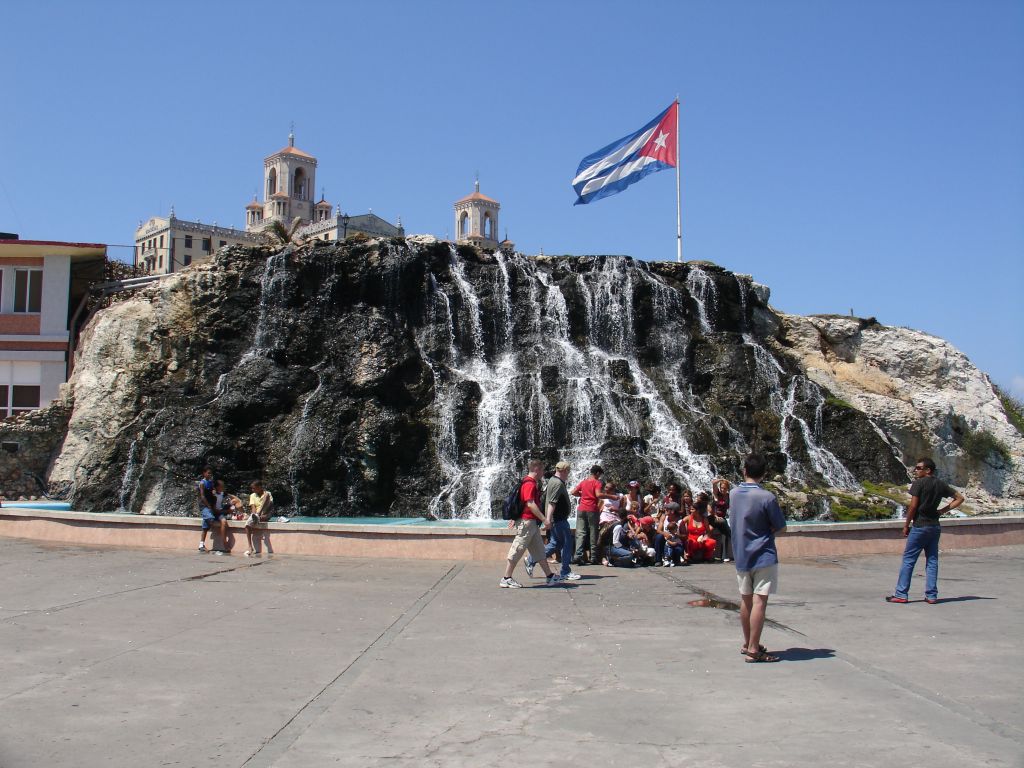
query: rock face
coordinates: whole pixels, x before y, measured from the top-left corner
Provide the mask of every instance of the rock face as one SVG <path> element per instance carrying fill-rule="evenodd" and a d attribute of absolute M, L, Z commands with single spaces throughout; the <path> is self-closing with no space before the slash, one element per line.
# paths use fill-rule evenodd
<path fill-rule="evenodd" d="M 65 437 L 47 478 L 51 490 L 65 494 L 75 508 L 165 514 L 195 513 L 194 479 L 208 462 L 236 493 L 262 477 L 284 512 L 312 515 L 431 514 L 441 517 L 490 517 L 530 455 L 572 462 L 574 480 L 599 461 L 614 479 L 678 480 L 705 489 L 717 473 L 733 477 L 746 451 L 765 452 L 778 479 L 813 509 L 824 489 L 860 494 L 860 482 L 906 484 L 905 460 L 925 443 L 939 452 L 950 445 L 930 440 L 946 389 L 936 389 L 934 414 L 905 414 L 905 424 L 836 373 L 838 360 L 868 369 L 864 327 L 847 334 L 837 322 L 779 315 L 768 306 L 768 289 L 709 263 L 645 263 L 622 257 L 536 257 L 485 253 L 425 238 L 302 246 L 279 251 L 224 249 L 208 264 L 191 268 L 96 313 L 85 331 L 63 409 L 71 409 Z M 949 400 L 947 412 L 969 424 L 980 418 L 979 401 L 1002 436 L 1007 426 L 989 387 Z M 918 362 L 878 358 L 877 365 L 895 381 L 913 380 L 901 366 L 942 367 L 922 350 Z M 1015 493 L 1013 469 L 990 467 L 987 488 Z M 953 452 L 944 467 L 974 477 Z M 825 353 L 817 322 L 836 339 Z M 968 378 L 982 388 L 988 381 L 972 367 Z"/>
<path fill-rule="evenodd" d="M 45 409 L 29 412 L 15 420 L 0 424 L 0 497 L 10 500 L 26 498 L 30 499 L 45 495 L 49 489 L 46 478 L 59 451 L 62 439 L 66 431 L 71 409 L 69 405 L 62 403 Z"/>
<path fill-rule="evenodd" d="M 891 440 L 896 451 L 908 462 L 925 455 L 934 457 L 940 474 L 956 486 L 964 487 L 973 507 L 982 509 L 1000 506 L 999 500 L 1024 496 L 1024 438 L 1010 423 L 988 377 L 971 364 L 968 358 L 946 341 L 918 331 L 884 326 L 873 320 L 838 316 L 803 317 L 784 315 L 784 342 L 810 378 L 868 416 Z M 970 437 L 984 432 L 991 436 L 1007 450 L 971 450 Z"/>

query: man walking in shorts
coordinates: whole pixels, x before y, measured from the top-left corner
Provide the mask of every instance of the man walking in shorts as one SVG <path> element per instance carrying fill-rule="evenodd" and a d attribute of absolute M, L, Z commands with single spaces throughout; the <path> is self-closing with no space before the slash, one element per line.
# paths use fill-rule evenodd
<path fill-rule="evenodd" d="M 544 473 L 544 462 L 533 458 L 528 465 L 529 472 L 520 485 L 519 496 L 522 516 L 518 524 L 517 534 L 509 550 L 507 566 L 503 577 L 499 583 L 499 587 L 517 589 L 523 586 L 512 577 L 515 567 L 527 549 L 536 562 L 541 565 L 546 577 L 546 584 L 551 585 L 562 581 L 561 577 L 552 573 L 544 552 L 544 546 L 541 536 L 541 527 L 545 521 L 545 517 L 540 508 L 541 496 L 539 485 Z"/>
<path fill-rule="evenodd" d="M 582 578 L 571 570 L 575 541 L 572 528 L 568 521 L 571 508 L 566 482 L 571 466 L 566 460 L 556 463 L 554 475 L 548 480 L 543 500 L 546 519 L 545 526 L 550 532 L 550 539 L 544 550 L 545 556 L 549 557 L 554 551 L 559 551 L 561 556 L 561 568 L 560 575 L 562 579 L 575 581 Z M 536 562 L 528 551 L 526 558 L 526 571 L 532 577 Z"/>
<path fill-rule="evenodd" d="M 778 559 L 774 536 L 785 528 L 786 522 L 776 497 L 760 485 L 766 473 L 766 463 L 763 457 L 752 453 L 744 461 L 744 482 L 730 491 L 729 520 L 732 533 L 733 552 L 741 598 L 741 621 L 744 637 L 742 652 L 750 663 L 777 662 L 779 657 L 769 654 L 760 641 L 770 594 L 778 591 Z"/>
<path fill-rule="evenodd" d="M 960 506 L 965 501 L 962 494 L 935 476 L 935 463 L 931 458 L 925 457 L 918 460 L 913 469 L 915 479 L 909 490 L 911 500 L 906 516 L 903 535 L 907 540 L 900 572 L 894 593 L 886 597 L 886 601 L 892 603 L 907 603 L 914 569 L 922 549 L 926 556 L 926 566 L 925 603 L 934 604 L 938 601 L 937 588 L 940 528 L 939 518 L 943 514 Z M 952 499 L 944 508 L 939 509 L 939 505 L 945 497 Z"/>

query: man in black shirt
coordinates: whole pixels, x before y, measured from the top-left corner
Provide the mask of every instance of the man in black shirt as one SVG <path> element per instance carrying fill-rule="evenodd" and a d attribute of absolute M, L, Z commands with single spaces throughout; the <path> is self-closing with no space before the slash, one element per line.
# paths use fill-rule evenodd
<path fill-rule="evenodd" d="M 886 597 L 886 601 L 892 603 L 907 603 L 914 568 L 922 549 L 926 555 L 926 575 L 925 602 L 934 605 L 937 601 L 937 584 L 940 529 L 939 516 L 960 506 L 964 500 L 962 494 L 934 475 L 936 466 L 931 458 L 920 458 L 913 468 L 915 479 L 909 490 L 911 498 L 902 535 L 907 538 L 902 565 L 894 593 Z M 940 510 L 939 505 L 945 497 L 954 499 Z"/>

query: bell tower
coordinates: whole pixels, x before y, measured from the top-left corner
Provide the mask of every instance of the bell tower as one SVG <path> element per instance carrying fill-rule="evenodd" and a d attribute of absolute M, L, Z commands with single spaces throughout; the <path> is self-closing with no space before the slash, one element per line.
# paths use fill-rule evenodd
<path fill-rule="evenodd" d="M 315 157 L 295 147 L 294 132 L 288 135 L 288 145 L 265 159 L 262 216 L 255 212 L 247 212 L 247 230 L 260 230 L 269 220 L 278 220 L 288 226 L 296 216 L 306 224 L 314 220 L 315 175 L 317 164 Z"/>
<path fill-rule="evenodd" d="M 454 206 L 456 241 L 461 242 L 470 242 L 487 249 L 497 249 L 499 245 L 498 238 L 498 220 L 500 205 L 497 201 L 480 193 L 479 179 L 475 180 L 473 193 L 455 202 Z"/>

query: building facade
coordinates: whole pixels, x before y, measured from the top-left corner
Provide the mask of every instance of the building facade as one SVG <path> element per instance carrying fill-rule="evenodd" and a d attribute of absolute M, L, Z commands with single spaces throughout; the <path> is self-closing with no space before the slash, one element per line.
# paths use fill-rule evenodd
<path fill-rule="evenodd" d="M 0 240 L 0 418 L 6 418 L 47 405 L 58 396 L 60 385 L 66 381 L 70 371 L 77 324 L 83 319 L 89 284 L 102 279 L 106 253 L 106 245 L 52 241 L 33 241 L 8 238 Z"/>
<path fill-rule="evenodd" d="M 300 223 L 295 235 L 299 240 L 310 239 L 330 241 L 343 240 L 349 235 L 361 233 L 371 237 L 403 237 L 405 233 L 400 221 L 395 225 L 372 213 L 353 215 L 345 214 L 323 198 L 314 203 L 318 159 L 294 146 L 294 134 L 289 134 L 287 146 L 265 158 L 263 165 L 263 201 L 255 199 L 245 206 L 245 229 L 241 230 L 176 218 L 172 207 L 169 217 L 155 216 L 140 224 L 135 234 L 136 262 L 149 273 L 164 274 L 178 271 L 196 262 L 206 260 L 219 248 L 231 245 L 255 245 L 264 241 L 264 231 L 275 221 L 289 229 L 296 218 Z"/>
<path fill-rule="evenodd" d="M 195 262 L 208 259 L 216 249 L 230 245 L 257 245 L 261 240 L 256 234 L 242 230 L 176 218 L 173 207 L 168 217 L 155 216 L 140 224 L 135 234 L 135 245 L 136 263 L 148 273 L 157 274 L 167 274 L 179 271 Z"/>

